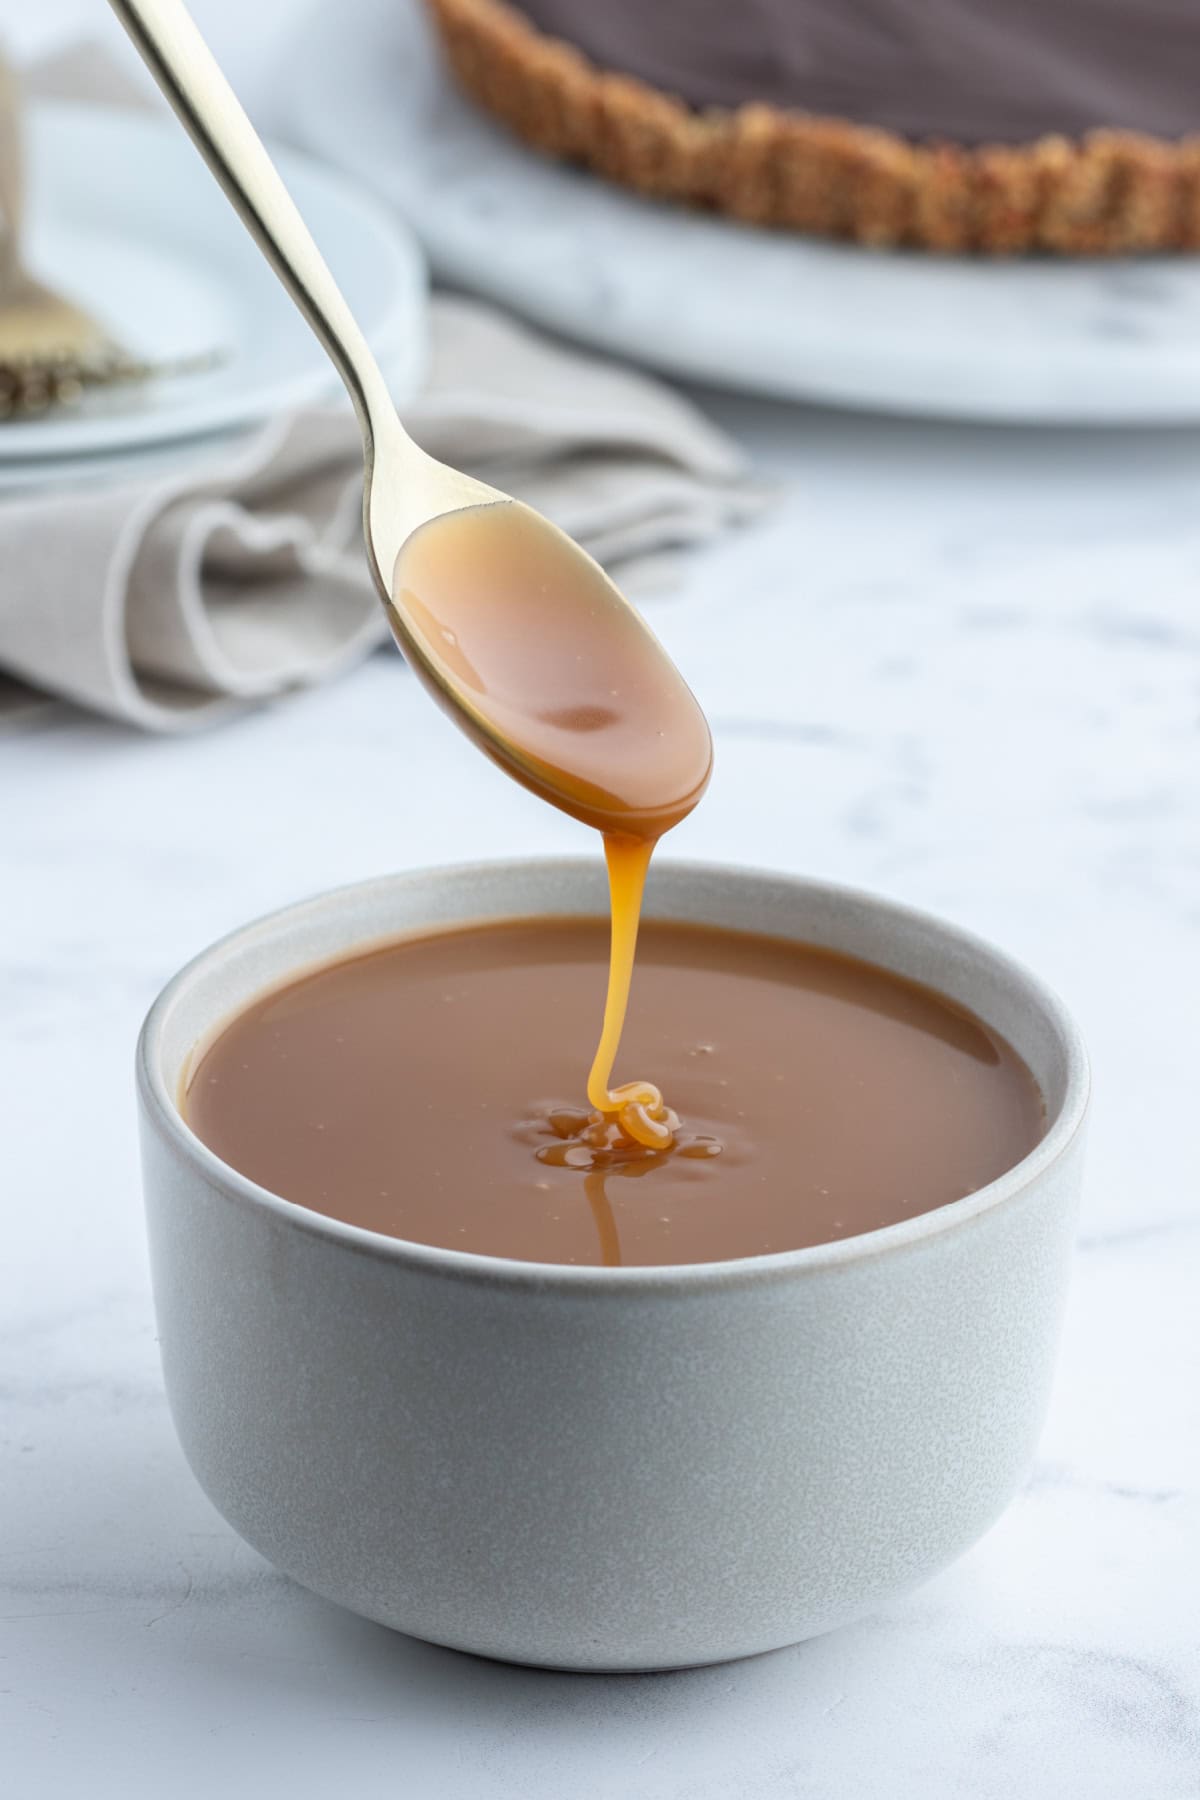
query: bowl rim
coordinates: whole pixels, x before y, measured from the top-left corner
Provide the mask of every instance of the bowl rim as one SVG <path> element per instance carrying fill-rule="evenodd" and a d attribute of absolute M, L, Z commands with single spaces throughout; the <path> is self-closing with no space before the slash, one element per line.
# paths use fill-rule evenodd
<path fill-rule="evenodd" d="M 178 1154 L 229 1200 L 272 1215 L 279 1223 L 348 1251 L 431 1275 L 489 1286 L 600 1293 L 758 1286 L 899 1253 L 947 1234 L 961 1231 L 1038 1183 L 1070 1150 L 1085 1123 L 1090 1097 L 1090 1066 L 1080 1030 L 1059 996 L 1023 963 L 982 936 L 931 913 L 859 887 L 741 864 L 666 858 L 660 866 L 681 876 L 789 888 L 797 897 L 814 896 L 872 910 L 939 937 L 967 955 L 987 960 L 1037 1005 L 1063 1049 L 1066 1076 L 1061 1104 L 1043 1139 L 1019 1162 L 973 1194 L 885 1227 L 798 1249 L 721 1261 L 623 1267 L 547 1263 L 492 1256 L 398 1238 L 316 1212 L 266 1189 L 223 1162 L 189 1127 L 167 1085 L 162 1064 L 163 1035 L 172 1006 L 183 989 L 256 932 L 285 930 L 316 911 L 333 909 L 370 894 L 443 880 L 463 881 L 519 873 L 551 879 L 594 871 L 595 859 L 575 856 L 507 858 L 424 866 L 338 886 L 265 913 L 219 937 L 187 961 L 163 986 L 143 1021 L 136 1045 L 137 1088 L 144 1115 Z M 328 961 L 424 932 L 419 927 L 366 936 Z M 532 912 L 505 914 L 480 910 L 479 920 L 538 916 Z M 321 958 L 296 964 L 295 973 L 321 966 Z"/>

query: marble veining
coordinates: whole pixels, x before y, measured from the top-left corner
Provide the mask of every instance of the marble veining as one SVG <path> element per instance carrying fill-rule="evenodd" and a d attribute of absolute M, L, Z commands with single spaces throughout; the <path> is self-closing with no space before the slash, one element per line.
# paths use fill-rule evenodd
<path fill-rule="evenodd" d="M 717 772 L 707 801 L 677 835 L 678 854 L 812 871 L 931 907 L 995 938 L 1059 987 L 1081 1020 L 1094 1057 L 1096 1088 L 1083 1221 L 1058 1382 L 1037 1466 L 1019 1500 L 960 1564 L 866 1622 L 787 1652 L 689 1675 L 603 1680 L 535 1674 L 431 1650 L 338 1612 L 271 1571 L 216 1518 L 183 1463 L 164 1408 L 148 1291 L 133 1124 L 132 1047 L 138 1021 L 163 979 L 193 951 L 246 918 L 307 892 L 388 869 L 451 859 L 589 848 L 586 835 L 480 764 L 387 653 L 342 682 L 193 740 L 159 743 L 59 711 L 0 742 L 4 851 L 0 895 L 0 1103 L 6 1153 L 0 1274 L 0 1739 L 14 1791 L 42 1796 L 291 1792 L 302 1800 L 351 1784 L 363 1800 L 403 1793 L 423 1800 L 855 1800 L 877 1792 L 895 1800 L 1192 1800 L 1200 1772 L 1200 1688 L 1195 1629 L 1200 1500 L 1196 1294 L 1200 1280 L 1200 1112 L 1195 1103 L 1195 1006 L 1200 963 L 1199 435 L 1001 432 L 846 418 L 743 401 L 709 400 L 777 486 L 773 510 L 693 560 L 680 590 L 647 609 L 716 722 Z"/>

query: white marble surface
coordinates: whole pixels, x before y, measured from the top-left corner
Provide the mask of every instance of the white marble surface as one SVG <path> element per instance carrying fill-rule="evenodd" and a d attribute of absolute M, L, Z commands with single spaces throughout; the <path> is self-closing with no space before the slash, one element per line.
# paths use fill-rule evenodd
<path fill-rule="evenodd" d="M 1094 1050 L 1097 1095 L 1082 1236 L 1053 1411 L 1030 1485 L 985 1540 L 949 1572 L 875 1617 L 825 1639 L 739 1665 L 665 1677 L 590 1680 L 496 1667 L 393 1636 L 308 1596 L 241 1545 L 197 1490 L 174 1441 L 161 1390 L 142 1236 L 131 1075 L 134 1032 L 157 986 L 193 950 L 250 915 L 321 887 L 391 868 L 462 856 L 588 848 L 587 836 L 481 764 L 388 654 L 339 685 L 194 741 L 158 742 L 61 714 L 0 742 L 3 1209 L 0 1303 L 0 1728 L 6 1791 L 35 1800 L 131 1794 L 412 1796 L 412 1800 L 1042 1800 L 1182 1800 L 1197 1793 L 1200 1747 L 1198 1668 L 1200 1125 L 1194 1058 L 1200 947 L 1200 435 L 1081 436 L 924 427 L 719 400 L 713 404 L 781 483 L 775 511 L 693 563 L 682 592 L 650 609 L 714 718 L 719 762 L 712 792 L 670 851 L 773 865 L 858 882 L 939 910 L 993 936 L 1056 983 L 1076 1009 Z"/>
<path fill-rule="evenodd" d="M 744 227 L 715 215 L 652 203 L 578 169 L 537 157 L 465 100 L 443 70 L 420 0 L 324 0 L 290 42 L 281 87 L 284 131 L 381 192 L 414 225 L 440 278 L 488 295 L 546 326 L 682 376 L 722 380 L 737 389 L 943 417 L 1002 420 L 1196 422 L 1200 417 L 1200 257 L 1168 257 L 1120 262 L 1046 258 L 997 260 L 885 253 Z"/>

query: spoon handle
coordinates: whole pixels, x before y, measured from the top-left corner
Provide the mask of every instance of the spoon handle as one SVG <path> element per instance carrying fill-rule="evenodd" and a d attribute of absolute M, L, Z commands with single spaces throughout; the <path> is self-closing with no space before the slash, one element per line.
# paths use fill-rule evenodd
<path fill-rule="evenodd" d="M 384 377 L 358 325 L 270 157 L 181 0 L 110 0 L 110 4 L 228 197 L 327 352 L 351 395 L 362 426 L 369 467 L 378 433 L 399 428 Z"/>

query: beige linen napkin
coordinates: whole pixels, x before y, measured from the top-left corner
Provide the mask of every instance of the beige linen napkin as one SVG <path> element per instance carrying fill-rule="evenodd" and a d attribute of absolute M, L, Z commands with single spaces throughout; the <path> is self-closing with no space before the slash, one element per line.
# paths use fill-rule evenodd
<path fill-rule="evenodd" d="M 212 723 L 231 711 L 336 675 L 388 635 L 361 548 L 361 448 L 348 404 L 332 404 L 273 421 L 236 441 L 135 477 L 78 486 L 62 474 L 51 488 L 0 495 L 0 670 L 40 690 L 150 730 L 175 731 Z M 686 400 L 653 379 L 549 342 L 482 305 L 441 295 L 431 302 L 431 355 L 425 388 L 403 411 L 406 424 L 426 449 L 533 504 L 578 538 L 627 585 L 663 568 L 663 554 L 703 541 L 746 516 L 759 505 L 736 448 Z"/>

